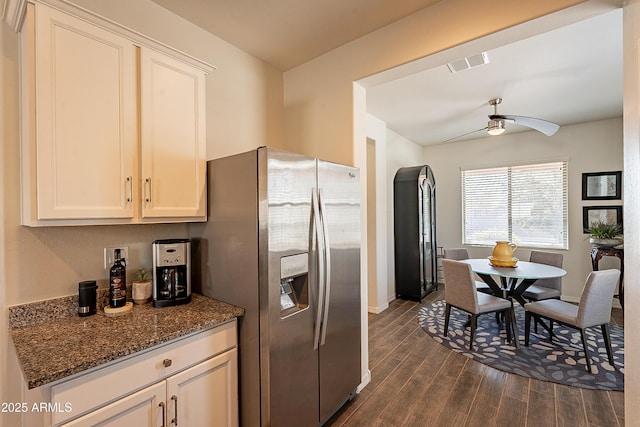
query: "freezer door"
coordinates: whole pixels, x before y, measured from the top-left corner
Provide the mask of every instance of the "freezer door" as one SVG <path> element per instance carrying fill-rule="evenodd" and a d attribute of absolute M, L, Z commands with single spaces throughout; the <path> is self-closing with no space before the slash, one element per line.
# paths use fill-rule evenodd
<path fill-rule="evenodd" d="M 320 422 L 324 422 L 345 403 L 361 381 L 360 346 L 361 332 L 360 307 L 360 220 L 359 173 L 358 169 L 318 160 L 318 192 L 323 219 L 326 226 L 329 264 L 326 276 L 327 282 L 325 293 L 327 297 L 325 304 L 319 350 Z"/>
<path fill-rule="evenodd" d="M 259 150 L 259 247 L 261 374 L 261 425 L 266 426 L 314 426 L 318 424 L 318 367 L 317 352 L 313 346 L 315 280 L 316 270 L 314 261 L 315 251 L 310 247 L 312 191 L 316 182 L 315 159 L 264 148 Z"/>

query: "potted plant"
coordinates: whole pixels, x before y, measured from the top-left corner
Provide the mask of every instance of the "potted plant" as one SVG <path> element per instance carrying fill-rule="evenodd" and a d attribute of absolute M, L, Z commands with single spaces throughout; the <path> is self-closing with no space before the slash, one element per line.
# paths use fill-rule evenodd
<path fill-rule="evenodd" d="M 152 281 L 147 270 L 143 268 L 137 271 L 136 278 L 132 284 L 132 298 L 135 304 L 142 304 L 147 302 L 151 299 L 152 293 Z"/>
<path fill-rule="evenodd" d="M 591 226 L 588 230 L 591 236 L 589 240 L 594 246 L 604 248 L 620 245 L 623 241 L 621 234 L 622 230 L 620 224 L 611 224 L 603 222 L 597 222 Z"/>

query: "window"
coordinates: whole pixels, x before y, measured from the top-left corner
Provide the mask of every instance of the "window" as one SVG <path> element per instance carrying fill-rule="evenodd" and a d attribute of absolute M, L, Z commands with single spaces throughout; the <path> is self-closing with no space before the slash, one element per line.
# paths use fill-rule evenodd
<path fill-rule="evenodd" d="M 463 244 L 494 245 L 496 241 L 505 240 L 524 247 L 568 249 L 567 228 L 567 161 L 551 163 L 462 171 Z"/>

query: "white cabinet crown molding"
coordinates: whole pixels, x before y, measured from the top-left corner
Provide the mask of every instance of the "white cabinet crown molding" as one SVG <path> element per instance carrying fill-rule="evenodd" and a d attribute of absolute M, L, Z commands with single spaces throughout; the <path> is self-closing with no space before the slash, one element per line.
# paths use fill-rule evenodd
<path fill-rule="evenodd" d="M 2 17 L 15 32 L 19 32 L 21 30 L 26 12 L 27 3 L 41 3 L 70 14 L 111 31 L 129 39 L 135 44 L 148 47 L 176 57 L 186 62 L 208 74 L 215 70 L 216 67 L 191 55 L 179 50 L 118 23 L 72 3 L 67 0 L 5 0 Z"/>
<path fill-rule="evenodd" d="M 2 18 L 11 28 L 15 32 L 19 32 L 23 24 L 26 12 L 26 8 L 27 0 L 5 0 L 4 7 L 2 13 Z"/>

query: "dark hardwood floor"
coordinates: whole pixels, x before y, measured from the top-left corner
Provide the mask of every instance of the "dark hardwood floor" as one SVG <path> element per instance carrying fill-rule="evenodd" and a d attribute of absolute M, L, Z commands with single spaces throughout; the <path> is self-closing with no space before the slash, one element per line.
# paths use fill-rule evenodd
<path fill-rule="evenodd" d="M 513 426 L 540 427 L 561 426 L 573 427 L 584 426 L 595 427 L 624 426 L 624 392 L 597 391 L 572 387 L 530 379 L 496 370 L 452 351 L 437 343 L 424 332 L 417 322 L 418 303 L 404 300 L 394 300 L 386 311 L 377 315 L 369 314 L 369 366 L 372 378 L 370 383 L 326 424 L 337 427 L 374 426 L 481 426 L 492 427 Z M 439 290 L 428 295 L 422 305 L 445 297 L 442 285 Z M 623 326 L 622 309 L 613 309 L 612 323 Z"/>

